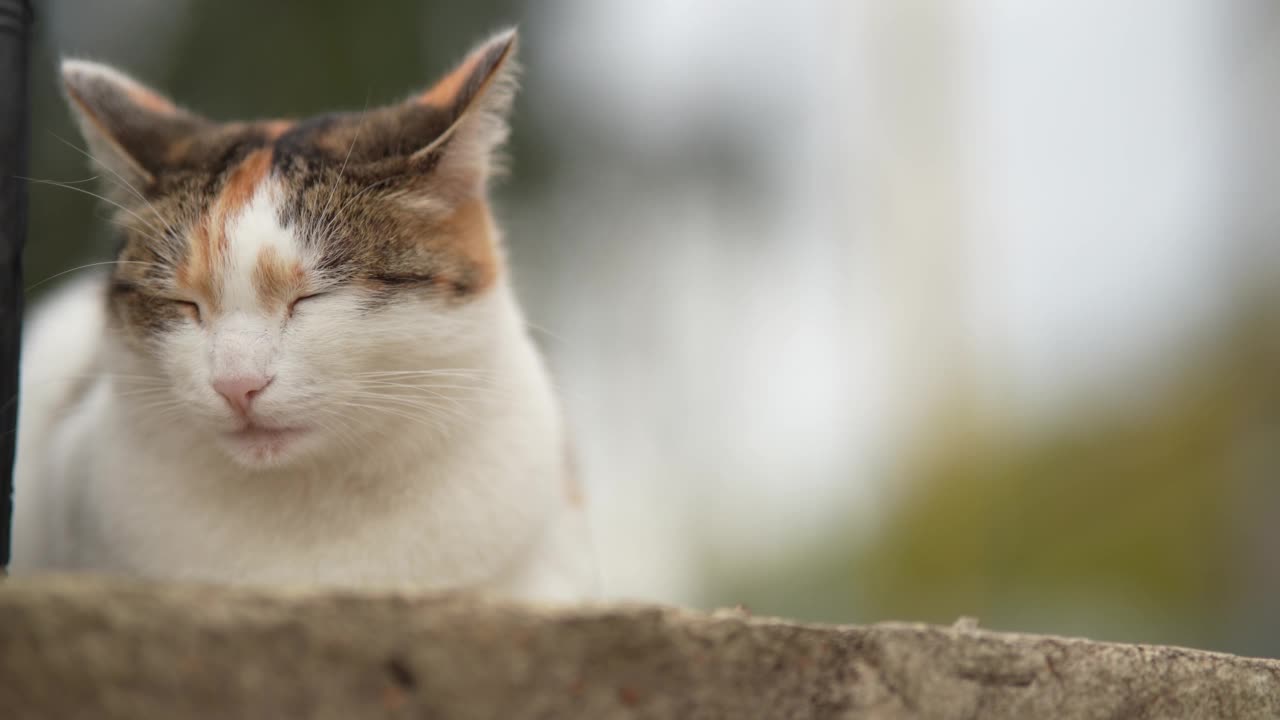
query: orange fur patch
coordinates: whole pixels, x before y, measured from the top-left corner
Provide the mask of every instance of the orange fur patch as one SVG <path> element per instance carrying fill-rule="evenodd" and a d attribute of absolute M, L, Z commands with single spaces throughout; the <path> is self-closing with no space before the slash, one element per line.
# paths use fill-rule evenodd
<path fill-rule="evenodd" d="M 483 89 L 506 61 L 515 43 L 515 35 L 491 41 L 473 51 L 457 67 L 442 78 L 431 88 L 416 98 L 418 104 L 440 107 L 449 107 L 457 104 L 460 100 L 469 103 L 483 92 Z M 485 74 L 468 98 L 460 97 L 473 77 L 482 69 Z"/>
<path fill-rule="evenodd" d="M 275 248 L 268 246 L 261 248 L 253 274 L 253 283 L 262 304 L 269 307 L 275 305 L 287 306 L 305 289 L 305 273 L 298 264 L 286 261 Z"/>
<path fill-rule="evenodd" d="M 470 77 L 486 54 L 482 50 L 472 54 L 456 68 L 441 79 L 431 88 L 417 98 L 417 102 L 423 105 L 439 107 L 447 107 L 452 105 Z"/>
<path fill-rule="evenodd" d="M 225 265 L 229 243 L 226 233 L 226 223 L 251 200 L 258 186 L 270 172 L 272 160 L 272 149 L 264 148 L 252 152 L 232 172 L 217 198 L 213 202 L 208 214 L 191 235 L 188 256 L 177 272 L 177 281 L 202 298 L 212 310 L 216 310 L 219 304 L 218 289 L 218 276 Z"/>
<path fill-rule="evenodd" d="M 294 125 L 293 121 L 283 120 L 276 120 L 263 123 L 263 127 L 266 133 L 268 140 L 274 141 L 280 137 Z"/>
<path fill-rule="evenodd" d="M 213 215 L 223 222 L 250 201 L 257 187 L 270 171 L 273 151 L 269 148 L 262 148 L 250 153 L 231 174 L 214 205 Z"/>
<path fill-rule="evenodd" d="M 127 95 L 132 102 L 147 111 L 159 114 L 171 114 L 177 111 L 176 106 L 165 97 L 139 86 L 133 86 L 126 90 Z"/>
<path fill-rule="evenodd" d="M 448 250 L 462 261 L 463 269 L 469 276 L 470 291 L 478 292 L 490 287 L 498 276 L 500 259 L 494 235 L 493 221 L 487 204 L 481 199 L 473 199 L 463 204 L 444 222 L 445 234 L 449 243 Z M 459 278 L 445 278 L 455 281 Z"/>
<path fill-rule="evenodd" d="M 207 219 L 195 225 L 190 237 L 188 253 L 184 262 L 176 271 L 176 280 L 179 285 L 185 287 L 207 303 L 210 310 L 216 310 L 219 300 L 214 279 L 208 224 Z"/>

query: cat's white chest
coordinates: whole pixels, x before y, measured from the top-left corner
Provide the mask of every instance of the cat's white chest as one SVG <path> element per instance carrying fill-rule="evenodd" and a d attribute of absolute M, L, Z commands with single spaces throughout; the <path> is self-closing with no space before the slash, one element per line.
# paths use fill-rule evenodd
<path fill-rule="evenodd" d="M 199 472 L 155 458 L 139 458 L 135 443 L 108 433 L 96 440 L 84 438 L 97 452 L 73 466 L 104 468 L 100 474 L 72 479 L 81 498 L 66 507 L 81 507 L 81 517 L 73 523 L 81 534 L 72 557 L 84 567 L 151 577 L 175 577 L 224 582 L 349 586 L 496 587 L 513 583 L 538 586 L 539 578 L 525 578 L 524 566 L 545 562 L 541 552 L 564 552 L 562 523 L 572 523 L 571 511 L 556 493 L 559 459 L 468 447 L 468 452 L 404 464 L 394 477 L 379 477 L 377 470 L 352 475 L 223 478 L 195 477 Z"/>

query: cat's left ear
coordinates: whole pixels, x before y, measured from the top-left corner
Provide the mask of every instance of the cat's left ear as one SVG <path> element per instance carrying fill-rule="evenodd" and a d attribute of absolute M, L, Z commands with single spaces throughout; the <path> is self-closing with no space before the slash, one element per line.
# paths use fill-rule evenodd
<path fill-rule="evenodd" d="M 443 131 L 426 145 L 411 154 L 410 163 L 430 169 L 448 184 L 480 192 L 496 167 L 495 153 L 509 133 L 507 120 L 515 93 L 518 68 L 516 61 L 517 31 L 513 28 L 495 35 L 472 50 L 464 60 L 429 89 L 410 98 L 406 105 L 443 114 Z"/>
<path fill-rule="evenodd" d="M 167 98 L 112 67 L 79 59 L 63 59 L 61 70 L 67 98 L 95 163 L 131 185 L 149 185 L 170 165 L 172 150 L 211 125 L 209 121 L 177 106 Z"/>

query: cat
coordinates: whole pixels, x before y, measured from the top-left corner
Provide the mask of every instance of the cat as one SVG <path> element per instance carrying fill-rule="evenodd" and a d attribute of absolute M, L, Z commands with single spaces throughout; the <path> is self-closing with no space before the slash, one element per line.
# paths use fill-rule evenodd
<path fill-rule="evenodd" d="M 215 122 L 182 107 L 112 67 L 74 58 L 61 62 L 66 97 L 117 209 L 123 244 L 109 273 L 72 283 L 33 313 L 25 346 L 16 487 L 15 543 L 11 574 L 56 570 L 240 584 L 471 589 L 517 598 L 573 601 L 591 593 L 594 569 L 558 399 L 513 293 L 488 195 L 516 86 L 515 29 L 491 36 L 428 90 L 384 107 L 294 120 Z"/>

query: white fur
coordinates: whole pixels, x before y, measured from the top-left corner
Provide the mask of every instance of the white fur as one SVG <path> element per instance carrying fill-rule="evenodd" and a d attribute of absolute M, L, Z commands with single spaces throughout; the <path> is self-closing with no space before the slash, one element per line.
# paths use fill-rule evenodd
<path fill-rule="evenodd" d="M 275 190 L 268 180 L 240 216 L 228 222 L 230 246 L 222 309 L 169 334 L 153 352 L 137 352 L 108 328 L 101 278 L 67 287 L 33 315 L 26 345 L 17 473 L 14 574 L 47 569 L 89 570 L 137 576 L 233 582 L 482 589 L 519 597 L 573 600 L 587 592 L 591 567 L 581 511 L 566 500 L 563 429 L 551 385 L 506 281 L 461 305 L 407 297 L 372 312 L 361 312 L 358 288 L 339 288 L 299 305 L 295 314 L 263 308 L 249 278 L 260 249 L 269 246 L 306 267 L 312 262 L 293 232 L 276 221 Z M 273 426 L 307 428 L 305 435 L 283 446 L 239 441 L 229 435 L 239 422 L 210 384 L 215 374 L 256 370 L 275 377 L 253 406 Z M 405 384 L 356 387 L 361 372 L 404 372 L 379 381 Z M 454 373 L 419 377 L 407 373 L 422 369 Z"/>

